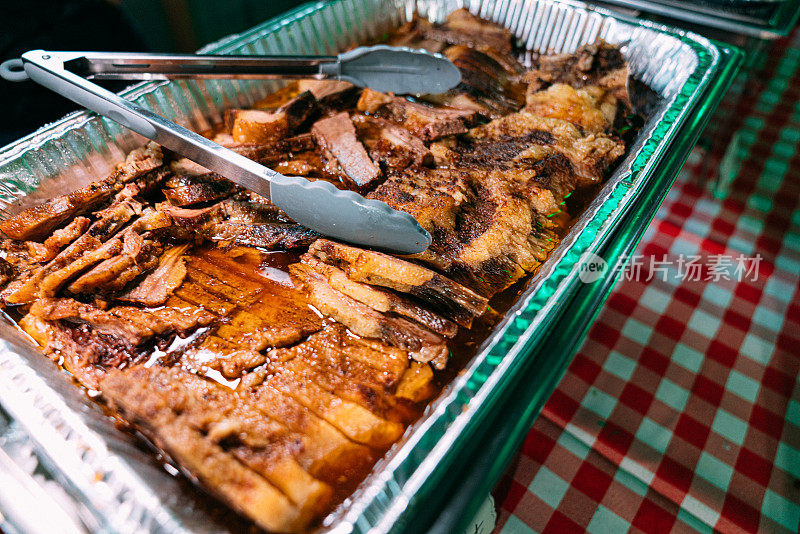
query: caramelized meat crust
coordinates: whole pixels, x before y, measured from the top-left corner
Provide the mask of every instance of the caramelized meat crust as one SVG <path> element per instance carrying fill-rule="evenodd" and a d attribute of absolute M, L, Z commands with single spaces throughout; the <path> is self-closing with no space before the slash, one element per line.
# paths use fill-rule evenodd
<path fill-rule="evenodd" d="M 152 144 L 132 152 L 107 178 L 19 213 L 0 224 L 0 306 L 21 318 L 18 325 L 84 386 L 98 390 L 111 409 L 143 434 L 191 479 L 263 529 L 276 532 L 307 532 L 354 490 L 388 448 L 397 442 L 479 339 L 467 330 L 486 331 L 498 314 L 490 308 L 494 296 L 537 271 L 582 207 L 567 199 L 577 191 L 585 199 L 626 149 L 616 130 L 628 114 L 627 67 L 618 48 L 600 41 L 570 54 L 535 57 L 531 69 L 518 62 L 513 36 L 507 29 L 460 9 L 438 25 L 416 18 L 388 37 L 388 44 L 425 48 L 445 55 L 462 71 L 462 82 L 447 93 L 406 98 L 334 81 L 304 80 L 292 83 L 247 109 L 228 110 L 224 125 L 209 135 L 215 141 L 280 172 L 325 180 L 412 214 L 434 239 L 423 254 L 400 257 L 329 240 L 291 220 L 279 207 L 221 176 Z"/>

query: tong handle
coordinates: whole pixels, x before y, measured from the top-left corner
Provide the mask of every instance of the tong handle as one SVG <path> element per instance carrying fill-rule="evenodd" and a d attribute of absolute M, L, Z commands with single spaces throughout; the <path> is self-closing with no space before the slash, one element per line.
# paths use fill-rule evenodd
<path fill-rule="evenodd" d="M 265 197 L 270 198 L 269 181 L 282 175 L 203 137 L 101 87 L 64 68 L 64 63 L 70 60 L 69 55 L 36 50 L 24 53 L 22 57 L 26 74 L 36 82 L 97 113 L 113 120 L 173 151 L 182 155 L 223 176 L 236 176 L 237 183 Z"/>
<path fill-rule="evenodd" d="M 337 56 L 244 56 L 153 54 L 133 53 L 81 52 L 80 56 L 64 63 L 65 69 L 87 78 L 98 80 L 140 80 L 202 78 L 226 78 L 271 79 L 304 78 L 325 78 L 335 74 L 337 60 Z"/>

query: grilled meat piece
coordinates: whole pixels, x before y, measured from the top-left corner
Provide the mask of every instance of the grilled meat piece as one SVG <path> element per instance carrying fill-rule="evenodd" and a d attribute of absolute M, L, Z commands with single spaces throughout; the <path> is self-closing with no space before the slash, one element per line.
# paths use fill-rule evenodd
<path fill-rule="evenodd" d="M 174 289 L 181 285 L 186 275 L 186 267 L 182 256 L 189 245 L 178 245 L 167 250 L 158 260 L 158 267 L 144 278 L 138 285 L 119 298 L 125 301 L 139 303 L 148 306 L 159 306 L 165 302 Z"/>
<path fill-rule="evenodd" d="M 161 211 L 170 216 L 176 225 L 191 231 L 208 240 L 226 245 L 244 245 L 258 247 L 269 250 L 280 249 L 293 249 L 306 246 L 320 235 L 292 221 L 280 209 L 273 205 L 260 202 L 245 202 L 229 200 L 203 209 L 187 209 L 164 204 L 159 207 Z"/>
<path fill-rule="evenodd" d="M 503 53 L 510 53 L 512 49 L 512 35 L 509 30 L 495 23 L 481 19 L 464 8 L 449 13 L 444 24 L 432 27 L 425 25 L 422 30 L 423 36 L 429 39 L 455 45 L 466 45 L 471 47 L 486 46 Z"/>
<path fill-rule="evenodd" d="M 304 133 L 267 143 L 243 143 L 235 142 L 232 135 L 226 133 L 216 135 L 213 139 L 213 141 L 232 150 L 237 153 L 264 165 L 271 166 L 275 165 L 280 160 L 285 159 L 287 152 L 292 153 L 313 150 L 315 146 L 314 140 L 310 133 Z"/>
<path fill-rule="evenodd" d="M 229 244 L 245 245 L 259 247 L 269 250 L 280 249 L 293 249 L 305 247 L 318 238 L 319 234 L 295 223 L 266 223 L 244 224 L 222 221 L 209 226 L 201 232 L 203 236 L 211 240 Z"/>
<path fill-rule="evenodd" d="M 147 340 L 160 331 L 155 331 L 145 324 L 146 320 L 134 323 L 128 321 L 116 315 L 111 311 L 100 310 L 93 306 L 76 301 L 72 299 L 62 298 L 54 299 L 44 298 L 36 301 L 32 306 L 29 313 L 46 321 L 65 320 L 86 323 L 98 332 L 108 334 L 126 342 L 131 346 L 136 346 Z M 158 330 L 162 330 L 162 326 L 159 322 Z"/>
<path fill-rule="evenodd" d="M 86 387 L 96 389 L 100 381 L 109 368 L 125 365 L 137 359 L 140 355 L 136 348 L 117 336 L 100 332 L 85 324 L 68 324 L 61 321 L 48 321 L 29 313 L 20 320 L 20 325 L 42 348 L 45 354 L 57 361 L 81 383 Z"/>
<path fill-rule="evenodd" d="M 302 454 L 293 444 L 306 438 L 270 417 L 252 417 L 258 411 L 226 388 L 175 367 L 171 368 L 154 366 L 148 369 L 141 367 L 131 371 L 129 377 L 121 377 L 119 373 L 113 373 L 109 380 L 122 382 L 129 387 L 125 394 L 130 396 L 130 389 L 146 389 L 145 395 L 159 396 L 172 411 L 180 411 L 180 419 L 187 424 L 205 434 L 208 439 L 216 443 L 226 443 L 228 451 L 267 479 L 278 488 L 294 503 L 307 508 L 315 508 L 317 513 L 325 511 L 332 497 L 332 491 L 329 485 L 315 479 L 307 473 L 296 457 Z"/>
<path fill-rule="evenodd" d="M 313 268 L 316 272 L 325 277 L 332 288 L 360 302 L 381 313 L 395 313 L 411 319 L 419 323 L 433 331 L 446 337 L 454 337 L 457 331 L 457 325 L 435 313 L 400 295 L 349 279 L 343 271 L 335 266 L 324 263 L 315 257 L 305 253 L 301 258 L 302 262 Z"/>
<path fill-rule="evenodd" d="M 557 99 L 565 102 L 559 106 L 555 101 L 556 106 L 561 108 L 560 113 L 568 113 L 570 100 L 579 107 L 587 107 L 580 101 L 587 99 L 601 102 L 601 109 L 609 125 L 619 126 L 631 112 L 631 104 L 627 81 L 629 74 L 627 66 L 619 48 L 598 39 L 597 42 L 583 46 L 572 54 L 542 55 L 534 62 L 533 69 L 525 74 L 525 81 L 528 85 L 526 97 L 529 105 L 544 106 L 547 110 L 547 101 L 542 101 L 535 95 L 555 84 L 569 86 L 581 96 L 570 95 L 567 99 L 563 94 Z M 608 120 L 609 113 L 613 119 Z"/>
<path fill-rule="evenodd" d="M 586 132 L 598 134 L 610 130 L 614 123 L 618 108 L 616 97 L 596 86 L 588 86 L 578 90 L 568 85 L 559 83 L 551 86 L 544 90 L 527 94 L 525 110 L 537 116 L 562 119 L 574 124 Z"/>
<path fill-rule="evenodd" d="M 248 144 L 272 144 L 280 141 L 290 136 L 314 116 L 318 109 L 318 104 L 311 91 L 305 91 L 294 98 L 273 112 L 258 110 L 229 110 L 227 121 L 232 124 L 231 134 L 234 142 Z"/>
<path fill-rule="evenodd" d="M 360 89 L 348 82 L 343 81 L 306 79 L 297 81 L 297 89 L 299 92 L 310 91 L 317 100 L 321 106 L 337 110 L 352 107 L 358 98 Z"/>
<path fill-rule="evenodd" d="M 236 389 L 237 396 L 256 407 L 257 411 L 285 425 L 292 430 L 303 435 L 304 439 L 298 442 L 297 450 L 303 455 L 297 459 L 311 475 L 322 481 L 352 490 L 351 473 L 361 472 L 375 461 L 376 456 L 372 449 L 348 439 L 341 431 L 291 396 L 283 393 L 269 384 L 269 374 L 264 368 L 248 374 L 239 384 Z"/>
<path fill-rule="evenodd" d="M 465 287 L 427 268 L 379 252 L 369 251 L 323 239 L 319 239 L 309 247 L 309 253 L 322 261 L 339 267 L 354 281 L 385 287 L 420 298 L 432 305 L 460 325 L 469 327 L 474 318 L 483 314 L 487 307 L 489 301 Z"/>
<path fill-rule="evenodd" d="M 215 181 L 195 183 L 163 190 L 165 197 L 169 200 L 171 204 L 181 207 L 190 206 L 196 204 L 208 202 L 226 198 L 237 190 L 237 186 L 228 180 L 215 180 Z"/>
<path fill-rule="evenodd" d="M 73 277 L 97 264 L 120 253 L 122 249 L 122 241 L 116 237 L 104 243 L 87 233 L 57 255 L 54 259 L 38 269 L 25 279 L 12 281 L 0 294 L 5 304 L 22 304 L 31 302 L 38 297 L 51 297 Z"/>
<path fill-rule="evenodd" d="M 24 211 L 0 223 L 0 230 L 13 239 L 23 240 L 44 238 L 59 226 L 77 215 L 88 212 L 107 200 L 115 193 L 121 190 L 124 184 L 160 166 L 162 162 L 162 155 L 159 147 L 151 143 L 146 147 L 132 151 L 114 173 L 104 180 L 93 183 L 72 193 L 58 197 Z"/>
<path fill-rule="evenodd" d="M 241 224 L 285 223 L 293 221 L 279 208 L 273 204 L 266 202 L 261 202 L 255 199 L 249 200 L 235 200 L 232 199 L 224 201 L 221 206 L 224 212 L 225 220 L 232 223 Z"/>
<path fill-rule="evenodd" d="M 506 287 L 535 269 L 557 242 L 557 237 L 543 226 L 536 212 L 552 213 L 559 209 L 552 192 L 537 185 L 535 171 L 516 171 L 518 182 L 508 182 L 509 171 L 446 171 L 437 169 L 423 172 L 416 176 L 409 174 L 390 178 L 368 197 L 386 202 L 394 208 L 409 212 L 431 233 L 433 239 L 429 249 L 415 258 L 430 264 L 483 295 L 490 296 Z"/>
<path fill-rule="evenodd" d="M 355 115 L 351 118 L 356 126 L 359 137 L 365 145 L 373 161 L 379 162 L 393 168 L 403 168 L 413 165 L 432 165 L 433 157 L 430 151 L 421 140 L 404 129 L 384 119 L 366 115 Z"/>
<path fill-rule="evenodd" d="M 79 216 L 63 228 L 56 230 L 40 244 L 35 242 L 28 242 L 30 249 L 31 257 L 38 262 L 46 262 L 52 260 L 64 246 L 69 244 L 85 232 L 91 222 L 87 217 Z"/>
<path fill-rule="evenodd" d="M 336 428 L 352 441 L 378 449 L 386 449 L 402 435 L 405 427 L 400 423 L 383 419 L 356 403 L 342 399 L 300 374 L 291 365 L 281 366 L 279 372 L 269 377 L 267 385 L 272 388 L 291 398 Z"/>
<path fill-rule="evenodd" d="M 158 447 L 165 451 L 181 466 L 203 481 L 218 495 L 233 507 L 256 521 L 262 528 L 277 532 L 296 532 L 302 530 L 314 517 L 313 510 L 303 510 L 270 482 L 268 478 L 243 464 L 208 437 L 191 425 L 187 418 L 175 412 L 171 403 L 174 399 L 161 397 L 149 384 L 149 380 L 155 373 L 143 368 L 125 374 L 113 373 L 102 382 L 104 394 L 121 412 L 144 428 Z"/>
<path fill-rule="evenodd" d="M 382 116 L 405 128 L 424 141 L 431 141 L 443 137 L 467 132 L 469 127 L 474 124 L 477 119 L 477 111 L 468 109 L 451 109 L 437 108 L 410 101 L 404 98 L 377 92 L 369 89 L 364 89 L 357 105 L 357 110 Z"/>
<path fill-rule="evenodd" d="M 275 113 L 259 110 L 234 110 L 230 112 L 233 119 L 232 134 L 234 142 L 246 144 L 273 144 L 289 135 L 288 122 L 284 113 Z"/>
<path fill-rule="evenodd" d="M 223 211 L 222 204 L 217 204 L 204 208 L 181 208 L 168 203 L 162 203 L 157 206 L 159 211 L 169 217 L 175 225 L 184 228 L 188 230 L 197 231 L 207 224 L 221 220 L 223 216 Z"/>
<path fill-rule="evenodd" d="M 161 250 L 161 245 L 148 240 L 140 252 L 133 254 L 125 253 L 125 245 L 123 241 L 123 249 L 120 255 L 114 256 L 103 261 L 79 277 L 67 287 L 68 291 L 74 294 L 93 294 L 98 295 L 122 290 L 130 282 L 143 273 L 148 271 L 158 265 L 158 256 Z"/>
<path fill-rule="evenodd" d="M 458 86 L 441 95 L 431 95 L 424 97 L 428 101 L 445 105 L 454 108 L 475 111 L 492 118 L 496 118 L 508 113 L 518 111 L 525 102 L 525 85 L 522 81 L 523 68 L 511 55 L 504 56 L 489 49 L 476 49 L 462 44 L 445 49 L 444 54 L 460 70 L 462 79 Z"/>
<path fill-rule="evenodd" d="M 363 146 L 357 139 L 355 129 L 348 113 L 344 112 L 318 121 L 313 126 L 311 131 L 318 145 L 328 152 L 338 163 L 346 177 L 359 187 L 368 187 L 374 184 L 381 176 L 380 168 L 373 163 Z"/>
<path fill-rule="evenodd" d="M 520 137 L 527 138 L 535 132 L 548 132 L 553 140 L 547 143 L 536 143 L 514 156 L 515 160 L 538 160 L 555 151 L 569 159 L 579 180 L 579 185 L 596 183 L 601 180 L 605 172 L 624 152 L 624 143 L 617 139 L 603 134 L 591 134 L 584 137 L 576 126 L 569 122 L 558 118 L 545 118 L 525 111 L 508 115 L 471 130 L 468 138 L 483 140 L 490 144 L 495 140 L 510 141 Z"/>
<path fill-rule="evenodd" d="M 619 72 L 625 72 L 627 78 L 627 65 L 619 47 L 611 45 L 603 40 L 599 40 L 593 43 L 582 46 L 576 52 L 569 54 L 559 54 L 541 55 L 534 62 L 532 72 L 528 75 L 529 83 L 536 83 L 535 91 L 554 83 L 560 83 L 569 85 L 576 88 L 593 85 L 602 87 L 614 85 L 615 90 L 619 88 Z M 613 84 L 604 83 L 609 81 L 616 80 Z"/>
<path fill-rule="evenodd" d="M 427 381 L 422 376 L 412 384 L 406 375 L 409 370 L 406 352 L 381 343 L 365 343 L 346 331 L 341 325 L 334 324 L 311 336 L 305 341 L 291 348 L 277 349 L 269 352 L 266 370 L 276 372 L 285 367 L 287 362 L 293 361 L 298 374 L 314 381 L 325 389 L 354 402 L 385 419 L 398 422 L 408 422 L 413 415 L 409 402 L 411 397 L 418 399 L 411 403 L 419 402 L 431 394 L 432 373 L 427 376 Z M 404 396 L 396 395 L 405 379 Z M 411 373 L 418 374 L 416 369 Z"/>
<path fill-rule="evenodd" d="M 411 358 L 426 358 L 431 355 L 426 361 L 439 357 L 437 361 L 445 361 L 448 350 L 442 337 L 421 326 L 403 318 L 381 313 L 333 288 L 323 276 L 307 265 L 295 264 L 290 267 L 290 273 L 304 284 L 309 294 L 309 302 L 322 313 L 345 325 L 358 335 L 370 338 L 376 338 L 409 351 Z"/>

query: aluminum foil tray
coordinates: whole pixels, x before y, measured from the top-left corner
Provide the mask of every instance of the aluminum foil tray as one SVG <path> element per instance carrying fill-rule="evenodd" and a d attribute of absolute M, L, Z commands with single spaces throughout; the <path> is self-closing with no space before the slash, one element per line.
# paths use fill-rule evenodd
<path fill-rule="evenodd" d="M 653 89 L 660 98 L 634 145 L 595 199 L 470 362 L 378 464 L 354 494 L 323 521 L 322 530 L 334 532 L 401 531 L 409 514 L 435 489 L 459 449 L 485 420 L 485 414 L 505 389 L 577 286 L 579 258 L 605 245 L 618 222 L 644 194 L 655 170 L 678 140 L 676 132 L 710 107 L 699 105 L 708 88 L 714 86 L 721 58 L 716 46 L 701 36 L 588 8 L 584 4 L 567 0 L 474 0 L 467 2 L 444 0 L 335 0 L 311 3 L 247 31 L 205 47 L 201 52 L 240 54 L 304 54 L 333 53 L 356 43 L 375 39 L 408 20 L 415 11 L 435 22 L 461 6 L 509 28 L 527 51 L 569 52 L 600 37 L 612 43 L 622 43 L 633 76 Z M 186 483 L 168 473 L 134 437 L 119 431 L 101 409 L 27 339 L 9 324 L 0 323 L 0 404 L 30 436 L 39 460 L 97 522 L 90 528 L 113 532 L 224 532 L 235 528 L 200 504 Z M 0 149 L 0 212 L 6 217 L 38 201 L 105 176 L 126 153 L 144 141 L 114 122 L 80 111 Z M 276 82 L 218 81 L 143 82 L 122 93 L 143 106 L 195 130 L 205 130 L 221 120 L 226 107 L 246 107 L 277 88 Z"/>
<path fill-rule="evenodd" d="M 595 0 L 600 4 L 620 7 L 626 9 L 688 23 L 701 28 L 713 28 L 731 34 L 722 38 L 733 43 L 739 37 L 746 36 L 758 39 L 772 40 L 787 36 L 800 18 L 800 0 Z"/>

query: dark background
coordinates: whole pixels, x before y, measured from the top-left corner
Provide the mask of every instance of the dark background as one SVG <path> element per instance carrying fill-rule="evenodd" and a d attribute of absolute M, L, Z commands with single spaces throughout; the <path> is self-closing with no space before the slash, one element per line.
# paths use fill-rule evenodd
<path fill-rule="evenodd" d="M 164 52 L 193 52 L 204 45 L 229 34 L 239 32 L 303 3 L 303 0 L 77 0 L 0 0 L 0 61 L 16 57 L 30 49 Z M 75 104 L 31 82 L 13 83 L 0 80 L 0 102 L 4 103 L 5 111 L 0 114 L 0 146 L 7 144 L 77 109 Z M 103 84 L 109 88 L 118 91 L 133 81 Z"/>

